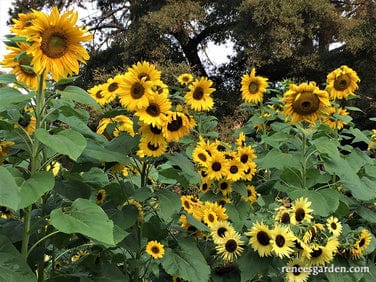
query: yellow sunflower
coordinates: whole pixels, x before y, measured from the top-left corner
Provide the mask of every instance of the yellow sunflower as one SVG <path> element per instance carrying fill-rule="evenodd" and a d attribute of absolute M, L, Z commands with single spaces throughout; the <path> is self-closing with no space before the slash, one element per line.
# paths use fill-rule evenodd
<path fill-rule="evenodd" d="M 14 214 L 12 210 L 4 206 L 0 206 L 0 218 L 2 219 L 6 219 L 13 218 L 14 216 Z"/>
<path fill-rule="evenodd" d="M 241 146 L 237 148 L 237 156 L 240 161 L 244 164 L 249 164 L 247 163 L 251 162 L 256 158 L 256 154 L 254 152 L 253 148 L 250 146 Z"/>
<path fill-rule="evenodd" d="M 236 142 L 235 142 L 238 147 L 244 147 L 245 145 L 246 137 L 244 133 L 242 132 L 240 132 L 238 138 L 236 140 Z"/>
<path fill-rule="evenodd" d="M 323 111 L 323 122 L 333 129 L 337 129 L 339 130 L 343 128 L 343 126 L 347 123 L 342 119 L 338 118 L 338 116 L 343 117 L 349 116 L 349 112 L 348 112 L 344 109 L 340 107 L 338 108 L 331 106 L 332 107 L 325 108 Z"/>
<path fill-rule="evenodd" d="M 99 205 L 103 204 L 106 198 L 106 190 L 104 189 L 99 189 L 96 194 L 96 203 Z"/>
<path fill-rule="evenodd" d="M 224 261 L 228 262 L 232 262 L 236 260 L 238 256 L 242 253 L 244 249 L 243 246 L 243 242 L 240 237 L 240 234 L 237 232 L 232 230 L 228 230 L 230 231 L 224 233 L 224 236 L 217 240 L 216 247 L 217 253 L 221 256 Z"/>
<path fill-rule="evenodd" d="M 115 126 L 112 132 L 113 136 L 117 136 L 122 132 L 127 132 L 132 138 L 135 134 L 133 127 L 133 122 L 130 118 L 125 115 L 120 115 L 113 117 L 109 118 L 105 118 L 101 119 L 98 125 L 97 130 L 96 132 L 99 134 L 103 134 L 108 126 L 112 124 L 116 125 Z"/>
<path fill-rule="evenodd" d="M 154 94 L 149 95 L 149 104 L 144 108 L 136 110 L 135 115 L 137 115 L 141 121 L 147 124 L 150 124 L 155 127 L 160 127 L 160 128 L 164 126 L 167 120 L 166 114 L 170 110 L 171 106 L 171 102 L 166 96 L 162 95 Z"/>
<path fill-rule="evenodd" d="M 153 257 L 155 259 L 162 258 L 165 252 L 164 247 L 164 245 L 160 243 L 159 242 L 154 240 L 155 241 L 149 241 L 146 246 L 146 253 Z"/>
<path fill-rule="evenodd" d="M 215 211 L 214 211 L 210 209 L 205 209 L 204 207 L 203 212 L 202 221 L 209 227 L 214 224 L 218 221 L 217 215 L 216 215 Z"/>
<path fill-rule="evenodd" d="M 224 156 L 224 154 L 220 152 L 216 152 L 216 153 L 212 155 L 208 162 L 207 167 L 207 171 L 209 179 L 214 180 L 219 180 L 225 177 L 227 173 L 228 167 L 228 163 Z"/>
<path fill-rule="evenodd" d="M 145 61 L 141 62 L 137 62 L 137 63 L 132 65 L 132 67 L 128 68 L 127 72 L 131 73 L 140 80 L 149 81 L 156 81 L 160 80 L 161 76 L 161 72 L 157 69 L 155 65 Z"/>
<path fill-rule="evenodd" d="M 13 24 L 10 27 L 10 31 L 15 34 L 17 35 L 21 35 L 22 31 L 27 27 L 31 25 L 32 25 L 32 21 L 35 17 L 35 14 L 33 13 L 19 13 L 17 19 L 12 19 Z"/>
<path fill-rule="evenodd" d="M 218 181 L 218 191 L 219 191 L 225 196 L 232 192 L 232 181 L 231 181 L 227 179 L 220 179 L 222 180 Z"/>
<path fill-rule="evenodd" d="M 199 208 L 201 206 L 202 202 L 194 196 L 190 195 L 183 195 L 180 197 L 182 204 L 182 206 L 187 212 L 192 214 L 194 210 Z"/>
<path fill-rule="evenodd" d="M 184 86 L 186 86 L 194 80 L 193 76 L 191 75 L 193 74 L 187 73 L 182 73 L 184 74 L 180 74 L 177 79 L 180 84 Z"/>
<path fill-rule="evenodd" d="M 330 106 L 328 94 L 326 91 L 321 90 L 317 87 L 315 82 L 310 82 L 308 83 L 301 83 L 300 85 L 292 84 L 289 85 L 289 90 L 285 92 L 282 99 L 285 103 L 284 110 L 284 114 L 286 118 L 286 121 L 290 120 L 292 124 L 301 121 L 305 121 L 313 124 L 321 118 L 321 112 L 325 107 Z"/>
<path fill-rule="evenodd" d="M 5 158 L 9 153 L 8 147 L 10 147 L 14 145 L 15 143 L 11 141 L 1 141 L 0 144 L 0 165 L 3 164 Z"/>
<path fill-rule="evenodd" d="M 175 141 L 177 142 L 182 137 L 188 134 L 193 127 L 194 127 L 196 123 L 192 117 L 184 113 L 180 112 L 169 111 L 167 115 L 166 114 L 167 120 L 167 121 L 165 125 L 162 129 L 163 134 L 167 141 L 170 142 Z"/>
<path fill-rule="evenodd" d="M 326 89 L 328 92 L 331 100 L 347 98 L 351 95 L 355 95 L 352 93 L 358 88 L 358 84 L 360 80 L 356 72 L 352 69 L 345 65 L 344 65 L 331 72 L 327 75 L 327 84 Z"/>
<path fill-rule="evenodd" d="M 291 231 L 287 226 L 277 225 L 272 231 L 272 251 L 274 254 L 282 259 L 284 257 L 288 257 L 294 252 L 293 248 L 295 245 L 294 241 L 295 237 Z"/>
<path fill-rule="evenodd" d="M 202 181 L 200 185 L 200 192 L 202 193 L 206 193 L 210 190 L 211 184 L 213 182 L 209 181 Z"/>
<path fill-rule="evenodd" d="M 19 125 L 20 126 L 26 131 L 28 135 L 32 135 L 34 132 L 36 128 L 36 119 L 34 115 L 33 110 L 30 108 L 26 108 L 21 114 L 21 116 L 18 121 L 18 124 L 16 127 Z"/>
<path fill-rule="evenodd" d="M 244 234 L 250 237 L 249 243 L 255 251 L 257 251 L 260 257 L 269 256 L 271 256 L 273 247 L 272 242 L 272 231 L 262 222 L 258 222 L 254 223 L 250 231 L 249 231 Z"/>
<path fill-rule="evenodd" d="M 280 223 L 287 224 L 291 223 L 290 222 L 290 219 L 291 213 L 290 209 L 285 207 L 286 206 L 281 206 L 276 209 L 277 213 L 275 217 L 275 220 Z"/>
<path fill-rule="evenodd" d="M 251 181 L 256 172 L 256 163 L 252 161 L 251 161 L 244 165 L 244 174 L 242 179 L 245 180 Z"/>
<path fill-rule="evenodd" d="M 225 177 L 229 180 L 233 182 L 235 182 L 245 177 L 244 170 L 248 167 L 239 160 L 235 158 L 227 161 L 227 168 L 226 175 Z"/>
<path fill-rule="evenodd" d="M 139 74 L 136 72 L 127 71 L 123 76 L 122 82 L 120 85 L 120 89 L 118 95 L 121 105 L 126 108 L 130 111 L 135 111 L 139 109 L 146 108 L 149 104 L 149 97 L 152 92 L 151 88 L 153 84 L 150 80 L 146 80 L 147 77 L 145 76 L 141 79 L 139 78 Z"/>
<path fill-rule="evenodd" d="M 82 251 L 79 251 L 74 255 L 71 257 L 71 261 L 74 262 L 75 262 L 82 258 L 83 257 L 88 255 L 89 253 L 89 252 L 85 250 L 80 250 Z"/>
<path fill-rule="evenodd" d="M 305 222 L 310 222 L 312 218 L 311 212 L 314 211 L 309 207 L 311 206 L 311 202 L 306 198 L 301 197 L 301 198 L 295 200 L 292 205 L 291 210 L 291 217 L 290 219 L 292 224 L 296 225 Z"/>
<path fill-rule="evenodd" d="M 17 43 L 17 47 L 8 46 L 7 49 L 11 51 L 10 53 L 6 54 L 1 62 L 4 68 L 11 68 L 10 72 L 15 74 L 18 81 L 25 83 L 28 86 L 37 91 L 39 81 L 38 76 L 31 65 L 32 57 L 26 54 L 26 52 L 30 46 L 28 43 Z M 43 89 L 45 86 L 44 82 Z"/>
<path fill-rule="evenodd" d="M 147 139 L 142 137 L 139 143 L 139 149 L 140 149 L 137 153 L 138 156 L 142 157 L 147 156 L 154 157 L 158 157 L 162 155 L 166 152 L 167 148 L 167 142 L 163 140 L 158 143 L 152 143 Z"/>
<path fill-rule="evenodd" d="M 152 81 L 152 84 L 151 89 L 152 93 L 163 96 L 168 97 L 169 93 L 169 89 L 167 84 L 160 80 L 155 80 L 157 81 Z"/>
<path fill-rule="evenodd" d="M 363 228 L 360 233 L 359 236 L 359 238 L 355 243 L 353 247 L 360 253 L 363 253 L 370 243 L 372 239 L 371 233 L 366 229 Z"/>
<path fill-rule="evenodd" d="M 370 138 L 370 141 L 368 145 L 368 150 L 376 149 L 376 129 L 372 129 L 372 134 Z"/>
<path fill-rule="evenodd" d="M 56 176 L 59 172 L 61 168 L 61 163 L 57 161 L 53 160 L 55 161 L 53 161 L 49 164 L 46 167 L 46 171 L 51 171 L 54 176 Z"/>
<path fill-rule="evenodd" d="M 256 104 L 262 102 L 263 98 L 263 96 L 268 86 L 268 79 L 260 76 L 256 76 L 256 72 L 255 68 L 253 68 L 250 74 L 245 74 L 242 76 L 241 85 L 242 98 L 245 102 L 252 103 Z"/>
<path fill-rule="evenodd" d="M 139 129 L 140 134 L 141 132 L 142 138 L 148 139 L 147 140 L 152 144 L 158 144 L 163 141 L 165 140 L 165 139 L 162 133 L 162 128 L 160 127 L 154 126 L 151 124 L 141 123 L 141 125 Z"/>
<path fill-rule="evenodd" d="M 325 228 L 323 224 L 319 223 L 315 223 L 308 227 L 303 236 L 303 240 L 305 243 L 309 243 L 315 240 L 315 238 L 319 237 L 322 232 L 323 232 Z"/>
<path fill-rule="evenodd" d="M 189 90 L 184 97 L 187 105 L 189 105 L 193 110 L 198 111 L 208 111 L 212 109 L 214 105 L 213 99 L 211 95 L 216 89 L 211 87 L 213 83 L 212 81 L 205 77 L 202 77 L 198 80 L 196 80 L 189 85 Z"/>
<path fill-rule="evenodd" d="M 209 226 L 211 234 L 210 232 L 211 237 L 212 236 L 214 244 L 215 243 L 219 242 L 217 241 L 223 238 L 227 232 L 231 232 L 235 231 L 232 226 L 228 221 L 217 221 Z"/>
<path fill-rule="evenodd" d="M 117 75 L 113 78 L 109 78 L 105 84 L 102 86 L 104 86 L 101 94 L 107 98 L 107 101 L 105 102 L 109 103 L 113 101 L 120 92 L 120 86 L 123 80 L 123 75 Z"/>
<path fill-rule="evenodd" d="M 89 89 L 87 91 L 92 98 L 101 106 L 102 106 L 109 103 L 111 97 L 106 96 L 105 93 L 105 88 L 106 88 L 105 84 L 98 84 L 100 85 L 96 85 Z"/>
<path fill-rule="evenodd" d="M 210 156 L 207 150 L 199 146 L 196 146 L 194 150 L 192 152 L 192 158 L 194 162 L 195 163 L 200 167 L 207 167 L 207 165 L 211 157 Z"/>
<path fill-rule="evenodd" d="M 307 281 L 309 277 L 311 272 L 309 271 L 303 271 L 305 270 L 309 270 L 307 263 L 299 258 L 295 258 L 289 262 L 286 266 L 287 266 L 287 273 L 285 277 L 285 282 L 305 282 Z"/>
<path fill-rule="evenodd" d="M 31 25 L 27 26 L 22 33 L 31 44 L 30 48 L 26 51 L 33 56 L 31 63 L 36 73 L 40 74 L 44 72 L 48 74 L 49 72 L 56 81 L 69 75 L 78 74 L 79 70 L 79 62 L 85 63 L 89 58 L 89 54 L 81 44 L 83 42 L 92 40 L 92 34 L 86 34 L 87 30 L 75 25 L 78 17 L 77 12 L 69 11 L 61 15 L 55 5 L 52 10 L 50 15 L 46 15 L 45 13 L 33 10 L 34 18 Z"/>
<path fill-rule="evenodd" d="M 217 220 L 222 221 L 224 221 L 228 219 L 228 215 L 226 213 L 226 208 L 222 206 L 215 202 L 214 203 L 212 202 L 206 201 L 203 206 L 203 210 L 205 210 L 205 209 L 214 211 L 217 217 Z"/>
<path fill-rule="evenodd" d="M 142 222 L 144 220 L 144 216 L 143 207 L 139 202 L 133 199 L 129 199 L 123 203 L 123 207 L 130 206 L 134 207 L 137 211 L 138 217 L 137 215 L 137 220 L 138 222 Z"/>
<path fill-rule="evenodd" d="M 339 221 L 338 218 L 332 216 L 328 218 L 327 221 L 326 225 L 328 230 L 334 235 L 332 236 L 338 237 L 340 234 L 342 230 L 342 225 Z"/>
<path fill-rule="evenodd" d="M 317 266 L 324 265 L 331 262 L 333 259 L 338 247 L 339 243 L 337 238 L 329 238 L 325 246 L 321 245 L 320 245 L 316 243 L 311 246 L 310 259 L 308 260 L 308 264 Z"/>
<path fill-rule="evenodd" d="M 246 188 L 247 192 L 247 196 L 242 195 L 242 199 L 248 202 L 252 205 L 257 199 L 257 193 L 254 186 L 252 185 L 247 185 Z"/>

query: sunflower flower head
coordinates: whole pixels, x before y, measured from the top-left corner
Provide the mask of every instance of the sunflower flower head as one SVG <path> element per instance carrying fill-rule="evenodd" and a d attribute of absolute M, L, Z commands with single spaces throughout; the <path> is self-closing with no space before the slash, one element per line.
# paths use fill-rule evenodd
<path fill-rule="evenodd" d="M 208 111 L 212 109 L 214 105 L 213 99 L 211 95 L 216 89 L 211 87 L 213 83 L 212 81 L 205 77 L 201 77 L 201 78 L 194 81 L 188 86 L 189 90 L 184 97 L 187 105 L 192 109 L 196 111 Z"/>
<path fill-rule="evenodd" d="M 271 256 L 273 247 L 272 242 L 272 231 L 262 222 L 258 222 L 254 223 L 251 229 L 247 232 L 244 234 L 250 237 L 249 243 L 255 251 L 257 251 L 260 257 L 269 256 Z"/>
<path fill-rule="evenodd" d="M 183 73 L 179 75 L 177 79 L 180 84 L 180 85 L 185 86 L 189 85 L 194 79 L 192 74 L 188 73 Z"/>
<path fill-rule="evenodd" d="M 356 72 L 352 69 L 345 65 L 344 65 L 331 72 L 327 75 L 327 84 L 326 89 L 328 92 L 331 100 L 340 99 L 348 99 L 349 95 L 354 95 L 353 92 L 358 88 L 358 84 L 360 80 Z"/>
<path fill-rule="evenodd" d="M 162 258 L 165 252 L 164 245 L 160 243 L 159 242 L 154 240 L 155 241 L 149 241 L 146 246 L 146 253 L 153 257 L 155 259 Z"/>
<path fill-rule="evenodd" d="M 225 232 L 223 236 L 218 239 L 216 243 L 216 249 L 218 254 L 221 255 L 222 259 L 227 262 L 232 262 L 236 260 L 238 256 L 242 253 L 244 249 L 243 246 L 243 242 L 240 237 L 239 233 L 233 230 L 228 230 L 230 231 Z"/>
<path fill-rule="evenodd" d="M 296 225 L 305 222 L 310 222 L 312 218 L 311 212 L 314 211 L 310 208 L 311 204 L 311 202 L 306 198 L 302 197 L 300 198 L 295 200 L 292 205 L 291 210 L 291 223 Z"/>
<path fill-rule="evenodd" d="M 256 76 L 256 72 L 255 68 L 253 68 L 250 74 L 245 74 L 242 76 L 241 85 L 242 98 L 245 102 L 257 104 L 263 101 L 263 96 L 268 86 L 268 79 L 260 76 Z"/>

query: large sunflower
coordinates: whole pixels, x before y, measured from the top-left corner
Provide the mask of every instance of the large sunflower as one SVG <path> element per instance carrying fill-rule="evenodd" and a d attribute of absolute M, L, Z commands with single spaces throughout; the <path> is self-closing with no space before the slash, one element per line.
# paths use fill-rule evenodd
<path fill-rule="evenodd" d="M 162 258 L 165 252 L 164 247 L 165 246 L 157 241 L 149 241 L 146 246 L 146 253 L 153 257 L 155 259 Z"/>
<path fill-rule="evenodd" d="M 257 251 L 260 257 L 269 256 L 271 256 L 273 247 L 272 242 L 272 231 L 262 222 L 256 222 L 252 227 L 250 231 L 246 232 L 245 234 L 250 237 L 249 243 L 255 251 Z"/>
<path fill-rule="evenodd" d="M 218 239 L 216 247 L 217 253 L 220 254 L 224 261 L 231 262 L 235 261 L 240 254 L 241 254 L 244 249 L 243 247 L 243 243 L 240 237 L 240 234 L 235 231 L 229 231 L 224 233 L 224 236 L 219 239 Z"/>
<path fill-rule="evenodd" d="M 315 82 L 310 82 L 308 83 L 301 83 L 300 85 L 292 84 L 289 85 L 289 90 L 285 92 L 282 99 L 285 103 L 284 112 L 286 119 L 291 121 L 291 123 L 295 123 L 301 121 L 306 121 L 313 124 L 321 118 L 321 113 L 324 107 L 330 106 L 328 92 L 321 90 L 317 87 Z"/>
<path fill-rule="evenodd" d="M 26 50 L 31 46 L 27 43 L 18 43 L 16 47 L 9 46 L 6 48 L 12 52 L 6 54 L 1 62 L 4 68 L 11 68 L 10 72 L 16 74 L 17 80 L 24 83 L 28 86 L 35 90 L 38 89 L 38 76 L 31 66 L 32 56 L 26 54 Z"/>
<path fill-rule="evenodd" d="M 147 124 L 150 124 L 155 127 L 163 127 L 165 124 L 167 119 L 166 114 L 171 108 L 171 103 L 165 95 L 161 95 L 153 93 L 153 94 L 149 96 L 149 104 L 145 107 L 137 110 L 135 115 L 139 116 L 140 120 L 141 121 Z"/>
<path fill-rule="evenodd" d="M 196 80 L 189 85 L 189 90 L 184 97 L 187 105 L 189 105 L 193 110 L 198 111 L 207 111 L 213 108 L 214 104 L 213 98 L 211 97 L 210 94 L 216 90 L 210 86 L 214 83 L 206 77 L 202 77 L 198 80 Z"/>
<path fill-rule="evenodd" d="M 346 99 L 358 88 L 358 84 L 360 80 L 356 72 L 352 69 L 345 65 L 344 65 L 331 72 L 327 75 L 327 85 L 326 89 L 329 93 L 330 97 L 332 100 L 345 98 Z"/>
<path fill-rule="evenodd" d="M 166 139 L 168 142 L 175 141 L 177 142 L 182 137 L 186 135 L 190 132 L 190 129 L 194 127 L 195 123 L 194 119 L 190 116 L 184 113 L 180 112 L 169 111 L 166 116 L 167 117 L 167 121 L 165 125 L 162 129 L 163 134 Z"/>
<path fill-rule="evenodd" d="M 269 79 L 260 76 L 256 76 L 256 72 L 255 68 L 253 68 L 250 74 L 245 74 L 242 76 L 241 85 L 242 98 L 245 102 L 252 103 L 256 104 L 262 102 L 263 98 L 263 95 L 266 90 L 268 86 L 268 82 L 266 81 Z"/>
<path fill-rule="evenodd" d="M 28 41 L 32 43 L 27 52 L 33 56 L 31 63 L 35 71 L 39 74 L 45 72 L 46 74 L 50 73 L 55 81 L 60 79 L 79 72 L 79 62 L 83 63 L 89 59 L 89 54 L 81 44 L 83 42 L 92 40 L 92 35 L 85 33 L 88 31 L 76 25 L 78 16 L 76 12 L 69 11 L 61 15 L 55 5 L 52 10 L 50 15 L 34 10 L 33 9 L 34 18 L 31 25 L 26 27 L 22 33 L 26 37 Z"/>
<path fill-rule="evenodd" d="M 299 224 L 305 222 L 305 221 L 310 222 L 312 218 L 311 213 L 314 210 L 310 209 L 311 203 L 312 202 L 309 202 L 307 198 L 305 198 L 301 197 L 301 198 L 295 200 L 293 204 L 292 205 L 291 210 L 292 214 L 290 219 L 292 224 Z"/>
<path fill-rule="evenodd" d="M 295 237 L 288 227 L 280 225 L 277 225 L 272 231 L 272 250 L 276 256 L 280 257 L 281 258 L 285 257 L 289 257 L 292 252 L 294 251 L 293 248 L 295 245 L 294 241 Z"/>
<path fill-rule="evenodd" d="M 305 262 L 299 258 L 294 258 L 294 259 L 290 261 L 287 265 L 287 273 L 285 277 L 285 281 L 288 282 L 306 282 L 308 279 L 310 275 L 310 271 L 305 271 L 303 270 L 308 270 L 308 266 L 306 262 Z"/>

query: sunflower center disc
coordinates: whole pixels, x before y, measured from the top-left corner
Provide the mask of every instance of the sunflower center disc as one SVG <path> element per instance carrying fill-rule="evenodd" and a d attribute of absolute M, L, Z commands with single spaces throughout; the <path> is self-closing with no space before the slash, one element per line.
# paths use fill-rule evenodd
<path fill-rule="evenodd" d="M 155 104 L 150 104 L 147 108 L 146 112 L 150 115 L 154 117 L 155 117 L 159 116 L 160 112 L 159 106 Z"/>
<path fill-rule="evenodd" d="M 297 264 L 295 264 L 292 269 L 293 269 L 293 275 L 295 276 L 299 276 L 301 272 L 299 271 L 301 268 L 301 266 Z"/>
<path fill-rule="evenodd" d="M 149 142 L 148 142 L 147 146 L 149 150 L 150 149 L 152 151 L 157 151 L 159 147 L 158 145 L 155 145 Z"/>
<path fill-rule="evenodd" d="M 281 235 L 277 235 L 275 239 L 275 242 L 277 246 L 281 248 L 282 247 L 285 245 L 285 238 Z"/>
<path fill-rule="evenodd" d="M 322 249 L 320 248 L 318 249 L 313 250 L 310 254 L 311 256 L 312 257 L 316 258 L 319 257 L 322 253 Z"/>
<path fill-rule="evenodd" d="M 225 235 L 225 231 L 226 233 L 227 229 L 223 227 L 220 227 L 217 231 L 218 236 L 220 237 L 224 237 Z"/>
<path fill-rule="evenodd" d="M 298 208 L 295 213 L 295 217 L 296 221 L 301 222 L 305 217 L 305 213 L 304 209 L 300 208 Z"/>
<path fill-rule="evenodd" d="M 201 100 L 203 98 L 204 94 L 204 92 L 202 88 L 200 87 L 196 87 L 193 93 L 193 98 L 196 100 Z"/>
<path fill-rule="evenodd" d="M 270 239 L 268 235 L 265 231 L 261 231 L 257 233 L 257 240 L 261 245 L 265 246 L 269 245 L 269 243 Z"/>
<path fill-rule="evenodd" d="M 257 83 L 253 82 L 251 82 L 248 87 L 249 92 L 252 94 L 256 94 L 258 92 L 259 86 Z"/>
<path fill-rule="evenodd" d="M 234 252 L 237 248 L 237 242 L 235 240 L 231 239 L 227 241 L 225 245 L 226 252 L 227 251 L 231 253 Z"/>
<path fill-rule="evenodd" d="M 216 172 L 221 170 L 221 164 L 218 162 L 216 162 L 212 164 L 212 167 L 213 171 L 217 171 Z"/>
<path fill-rule="evenodd" d="M 141 98 L 144 94 L 145 89 L 144 88 L 142 84 L 138 82 L 136 82 L 132 85 L 131 90 L 131 94 L 132 98 L 137 99 Z"/>
<path fill-rule="evenodd" d="M 150 125 L 150 130 L 153 134 L 158 135 L 162 133 L 162 129 L 159 128 L 152 125 Z"/>
<path fill-rule="evenodd" d="M 347 89 L 350 84 L 351 79 L 350 78 L 347 74 L 343 74 L 341 75 L 335 79 L 334 84 L 334 88 L 339 91 L 342 91 Z"/>
<path fill-rule="evenodd" d="M 168 123 L 167 128 L 168 130 L 172 132 L 177 131 L 183 126 L 183 122 L 181 117 L 178 116 L 177 118 Z"/>
<path fill-rule="evenodd" d="M 199 152 L 198 157 L 201 161 L 206 162 L 207 158 L 205 154 L 204 153 L 200 153 Z"/>
<path fill-rule="evenodd" d="M 307 115 L 311 114 L 315 112 L 319 109 L 320 100 L 319 99 L 316 95 L 311 92 L 302 92 L 295 100 L 292 105 L 293 108 L 295 112 L 301 115 Z"/>
<path fill-rule="evenodd" d="M 159 249 L 159 248 L 155 246 L 151 248 L 151 250 L 154 254 L 158 254 L 160 250 Z"/>
<path fill-rule="evenodd" d="M 65 55 L 66 52 L 68 48 L 68 43 L 66 38 L 64 35 L 54 31 L 52 31 L 46 30 L 42 36 L 41 49 L 45 55 L 46 55 L 51 58 L 59 58 Z"/>
<path fill-rule="evenodd" d="M 98 90 L 100 91 L 97 91 L 95 95 L 97 99 L 98 98 L 99 99 L 103 98 L 105 97 L 101 94 L 102 92 L 102 90 Z"/>
<path fill-rule="evenodd" d="M 118 87 L 118 83 L 114 82 L 115 83 L 111 83 L 108 87 L 108 91 L 110 92 L 113 92 L 118 89 L 119 85 Z"/>

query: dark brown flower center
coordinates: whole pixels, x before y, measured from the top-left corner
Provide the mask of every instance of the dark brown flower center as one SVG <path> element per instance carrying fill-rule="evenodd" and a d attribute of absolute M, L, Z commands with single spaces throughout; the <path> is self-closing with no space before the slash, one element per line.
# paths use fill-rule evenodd
<path fill-rule="evenodd" d="M 305 210 L 302 208 L 297 208 L 295 212 L 295 218 L 297 222 L 301 222 L 305 217 Z"/>
<path fill-rule="evenodd" d="M 150 78 L 149 74 L 148 74 L 144 72 L 140 72 L 142 73 L 138 74 L 138 79 L 142 80 L 143 78 L 145 81 L 149 81 L 150 79 Z"/>
<path fill-rule="evenodd" d="M 366 239 L 362 238 L 359 243 L 359 245 L 358 243 L 359 247 L 363 247 L 365 244 L 365 240 Z"/>
<path fill-rule="evenodd" d="M 149 150 L 153 151 L 157 151 L 159 149 L 159 145 L 150 143 L 149 141 L 147 145 L 147 146 Z"/>
<path fill-rule="evenodd" d="M 290 216 L 288 212 L 284 212 L 281 217 L 281 222 L 285 224 L 291 223 L 290 222 Z"/>
<path fill-rule="evenodd" d="M 198 157 L 201 161 L 206 162 L 207 158 L 205 154 L 204 153 L 200 153 L 199 152 Z"/>
<path fill-rule="evenodd" d="M 225 232 L 229 231 L 228 230 L 228 229 L 224 227 L 221 227 L 217 229 L 217 235 L 222 238 L 225 236 Z"/>
<path fill-rule="evenodd" d="M 312 92 L 303 92 L 298 94 L 293 103 L 292 106 L 295 112 L 301 115 L 308 115 L 316 112 L 319 108 L 320 101 L 318 97 Z"/>
<path fill-rule="evenodd" d="M 293 272 L 294 277 L 295 276 L 299 276 L 301 274 L 300 270 L 302 269 L 300 265 L 296 264 L 294 264 L 292 268 Z"/>
<path fill-rule="evenodd" d="M 102 90 L 98 90 L 95 94 L 95 95 L 97 99 L 101 99 L 105 97 L 102 95 Z"/>
<path fill-rule="evenodd" d="M 248 89 L 251 95 L 252 94 L 256 94 L 258 92 L 259 88 L 259 84 L 257 82 L 253 81 L 252 80 L 249 84 Z"/>
<path fill-rule="evenodd" d="M 337 224 L 334 222 L 333 221 L 330 225 L 333 230 L 336 230 L 337 228 Z"/>
<path fill-rule="evenodd" d="M 181 117 L 179 116 L 177 116 L 176 119 L 174 119 L 168 123 L 167 128 L 169 131 L 173 131 L 171 132 L 177 131 L 183 126 L 183 122 Z"/>
<path fill-rule="evenodd" d="M 242 163 L 246 163 L 248 161 L 249 157 L 247 154 L 242 154 L 240 158 L 240 160 Z"/>
<path fill-rule="evenodd" d="M 147 113 L 152 116 L 155 117 L 159 116 L 161 112 L 160 109 L 159 105 L 154 103 L 150 103 L 146 110 Z"/>
<path fill-rule="evenodd" d="M 285 245 L 285 240 L 284 236 L 283 236 L 279 234 L 278 234 L 275 239 L 275 242 L 277 246 L 281 248 L 282 247 Z"/>
<path fill-rule="evenodd" d="M 64 56 L 68 49 L 68 40 L 65 34 L 57 30 L 55 30 L 55 26 L 51 28 L 47 29 L 42 33 L 41 49 L 43 53 L 47 56 L 51 58 L 59 58 L 63 56 Z"/>
<path fill-rule="evenodd" d="M 266 232 L 264 231 L 259 231 L 257 234 L 257 240 L 261 245 L 266 246 L 270 244 L 270 238 Z"/>
<path fill-rule="evenodd" d="M 204 95 L 204 91 L 202 87 L 199 86 L 195 88 L 193 94 L 194 95 L 192 95 L 195 100 L 200 100 L 202 99 Z"/>
<path fill-rule="evenodd" d="M 230 168 L 230 170 L 229 170 L 231 174 L 236 174 L 238 171 L 238 167 L 236 165 L 232 165 Z"/>
<path fill-rule="evenodd" d="M 157 254 L 161 253 L 160 252 L 160 248 L 156 246 L 153 246 L 151 249 L 152 253 Z"/>
<path fill-rule="evenodd" d="M 347 74 L 343 74 L 341 75 L 335 79 L 334 83 L 334 87 L 337 91 L 341 91 L 346 90 L 349 86 L 351 82 L 351 78 Z"/>
<path fill-rule="evenodd" d="M 316 249 L 314 249 L 314 250 L 310 252 L 311 257 L 315 258 L 319 257 L 322 253 L 322 249 L 320 248 Z"/>
<path fill-rule="evenodd" d="M 208 221 L 210 222 L 214 222 L 215 220 L 215 219 L 214 215 L 210 213 L 209 215 L 208 213 Z"/>
<path fill-rule="evenodd" d="M 237 240 L 231 239 L 230 239 L 225 243 L 225 247 L 226 251 L 232 253 L 236 251 L 238 245 L 236 241 Z"/>
<path fill-rule="evenodd" d="M 216 172 L 220 171 L 222 167 L 221 163 L 219 162 L 214 162 L 211 167 L 212 167 L 212 170 Z"/>
<path fill-rule="evenodd" d="M 229 186 L 227 182 L 222 182 L 220 185 L 220 189 L 222 190 L 226 190 Z"/>
<path fill-rule="evenodd" d="M 208 189 L 209 187 L 207 183 L 203 183 L 201 189 L 203 191 L 209 190 Z"/>
<path fill-rule="evenodd" d="M 144 95 L 145 91 L 145 89 L 143 85 L 139 82 L 134 82 L 131 88 L 131 95 L 133 99 L 139 99 Z"/>
<path fill-rule="evenodd" d="M 158 135 L 162 133 L 162 129 L 159 128 L 152 125 L 150 125 L 150 130 L 153 134 Z"/>
<path fill-rule="evenodd" d="M 113 92 L 117 90 L 119 87 L 118 83 L 116 82 L 111 83 L 108 87 L 108 91 L 110 92 Z"/>

